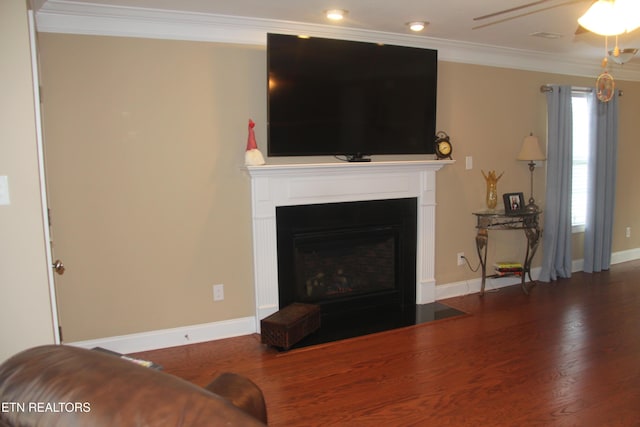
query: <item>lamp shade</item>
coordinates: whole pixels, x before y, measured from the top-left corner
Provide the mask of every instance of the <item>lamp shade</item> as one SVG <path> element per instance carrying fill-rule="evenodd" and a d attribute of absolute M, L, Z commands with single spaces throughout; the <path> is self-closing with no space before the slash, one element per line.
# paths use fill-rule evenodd
<path fill-rule="evenodd" d="M 542 151 L 537 137 L 532 135 L 532 134 L 524 138 L 524 140 L 520 152 L 517 157 L 517 160 L 528 161 L 545 160 L 546 158 L 545 154 Z"/>
<path fill-rule="evenodd" d="M 612 36 L 621 34 L 632 31 L 640 26 L 640 3 L 636 0 L 598 0 L 577 20 L 581 26 L 594 33 L 605 36 Z"/>

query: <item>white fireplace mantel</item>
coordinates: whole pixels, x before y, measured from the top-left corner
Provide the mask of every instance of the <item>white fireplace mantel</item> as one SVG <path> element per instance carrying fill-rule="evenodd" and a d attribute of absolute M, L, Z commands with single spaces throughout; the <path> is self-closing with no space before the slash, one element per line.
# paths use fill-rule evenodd
<path fill-rule="evenodd" d="M 418 198 L 416 288 L 416 303 L 421 304 L 435 301 L 434 257 L 435 237 L 436 171 L 454 160 L 418 160 L 413 161 L 385 161 L 361 163 L 329 163 L 250 166 L 246 168 L 251 178 L 254 272 L 257 331 L 260 330 L 259 320 L 279 310 L 276 233 L 276 207 L 283 206 L 405 198 Z"/>

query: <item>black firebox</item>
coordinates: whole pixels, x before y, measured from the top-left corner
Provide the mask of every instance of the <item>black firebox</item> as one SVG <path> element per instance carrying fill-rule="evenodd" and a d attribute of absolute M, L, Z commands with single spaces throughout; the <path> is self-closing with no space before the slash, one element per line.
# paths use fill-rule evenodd
<path fill-rule="evenodd" d="M 295 302 L 318 304 L 321 308 L 323 327 L 347 327 L 357 324 L 362 326 L 393 322 L 400 326 L 415 322 L 416 294 L 417 198 L 379 200 L 276 207 L 279 304 L 281 308 Z"/>

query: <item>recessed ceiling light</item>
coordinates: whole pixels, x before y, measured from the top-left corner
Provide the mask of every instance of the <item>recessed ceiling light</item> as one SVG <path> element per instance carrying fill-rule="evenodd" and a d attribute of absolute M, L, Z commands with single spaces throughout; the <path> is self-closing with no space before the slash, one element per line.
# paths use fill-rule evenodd
<path fill-rule="evenodd" d="M 412 31 L 417 32 L 422 31 L 428 24 L 428 22 L 424 21 L 412 21 L 414 22 L 409 22 L 406 24 Z"/>
<path fill-rule="evenodd" d="M 325 14 L 328 19 L 336 21 L 341 20 L 345 17 L 348 12 L 347 10 L 339 9 L 331 9 L 325 11 Z"/>

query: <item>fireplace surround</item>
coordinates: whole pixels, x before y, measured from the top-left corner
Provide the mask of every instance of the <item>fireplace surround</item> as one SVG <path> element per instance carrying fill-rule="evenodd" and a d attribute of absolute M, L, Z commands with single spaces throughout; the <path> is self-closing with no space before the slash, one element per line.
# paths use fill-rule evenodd
<path fill-rule="evenodd" d="M 256 331 L 260 331 L 260 320 L 279 309 L 277 237 L 276 209 L 281 206 L 288 206 L 410 198 L 416 198 L 417 222 L 415 275 L 415 300 L 418 305 L 435 301 L 434 255 L 435 236 L 436 172 L 446 165 L 454 162 L 450 160 L 414 160 L 410 161 L 383 161 L 367 163 L 327 163 L 248 166 L 247 171 L 251 180 Z"/>

